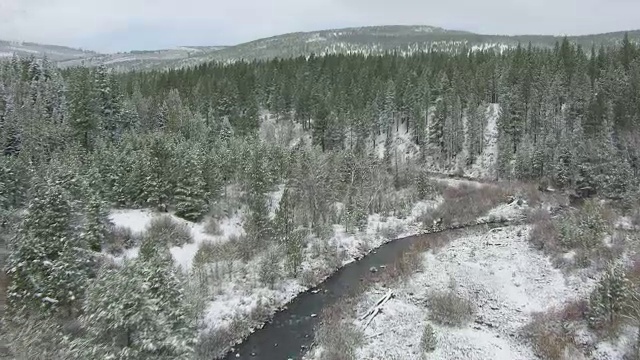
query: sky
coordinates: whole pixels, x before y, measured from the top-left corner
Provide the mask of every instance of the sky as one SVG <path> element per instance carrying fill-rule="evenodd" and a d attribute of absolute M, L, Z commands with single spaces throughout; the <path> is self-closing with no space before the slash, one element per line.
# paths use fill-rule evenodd
<path fill-rule="evenodd" d="M 155 49 L 194 45 L 231 45 L 290 32 L 307 31 L 354 26 L 381 25 L 428 25 L 487 34 L 532 34 L 575 35 L 636 29 L 640 27 L 640 1 L 635 0 L 361 0 L 93 0 L 0 0 L 0 39 L 62 45 L 103 52 Z"/>

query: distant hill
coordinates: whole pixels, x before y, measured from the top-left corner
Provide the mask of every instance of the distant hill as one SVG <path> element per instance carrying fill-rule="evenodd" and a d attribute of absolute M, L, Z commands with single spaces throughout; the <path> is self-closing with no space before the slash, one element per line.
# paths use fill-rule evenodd
<path fill-rule="evenodd" d="M 102 65 L 119 70 L 130 70 L 135 69 L 140 70 L 167 67 L 176 62 L 212 53 L 226 47 L 223 46 L 194 46 L 190 47 L 180 47 L 172 49 L 168 49 L 148 51 L 134 51 L 122 53 L 106 54 L 95 54 L 91 56 L 58 62 L 61 67 L 78 66 L 82 65 L 89 66 L 95 66 Z"/>
<path fill-rule="evenodd" d="M 47 56 L 62 67 L 77 66 L 96 66 L 101 64 L 118 70 L 172 68 L 191 66 L 210 61 L 234 62 L 242 59 L 249 60 L 306 56 L 313 54 L 320 55 L 344 53 L 361 53 L 371 55 L 382 54 L 389 51 L 395 51 L 407 54 L 422 51 L 437 51 L 456 52 L 463 49 L 503 51 L 521 44 L 526 46 L 530 43 L 537 48 L 553 48 L 557 42 L 562 40 L 564 36 L 528 35 L 513 36 L 477 34 L 465 31 L 451 30 L 429 26 L 402 26 L 394 25 L 335 29 L 318 31 L 290 33 L 257 40 L 233 46 L 196 46 L 150 51 L 133 51 L 124 53 L 104 54 L 58 46 L 0 41 L 0 58 L 11 56 L 15 53 L 21 56 Z M 581 45 L 586 49 L 590 49 L 592 45 L 619 46 L 625 32 L 610 33 L 568 37 L 570 41 Z M 640 30 L 628 31 L 631 40 L 640 44 Z"/>
<path fill-rule="evenodd" d="M 520 43 L 524 45 L 531 43 L 534 47 L 553 48 L 557 42 L 563 40 L 562 36 L 525 35 L 519 36 L 493 35 L 485 35 L 426 26 L 377 26 L 371 27 L 350 28 L 286 34 L 254 41 L 230 47 L 217 52 L 201 55 L 208 60 L 218 60 L 225 61 L 241 59 L 263 59 L 277 57 L 295 57 L 314 53 L 319 55 L 339 53 L 354 53 L 379 54 L 389 51 L 396 51 L 407 53 L 429 50 L 454 52 L 465 48 L 475 50 L 493 49 L 498 51 L 515 47 Z M 593 45 L 617 46 L 621 41 L 625 32 L 610 33 L 568 37 L 570 41 L 580 44 L 588 49 Z M 629 31 L 631 40 L 640 43 L 640 30 Z M 195 58 L 190 61 L 206 60 Z"/>
<path fill-rule="evenodd" d="M 0 40 L 0 58 L 12 57 L 15 54 L 21 57 L 26 57 L 31 56 L 42 57 L 47 56 L 50 60 L 58 62 L 63 61 L 83 58 L 95 55 L 95 52 L 54 45 L 47 45 L 25 42 L 18 42 L 4 41 Z"/>

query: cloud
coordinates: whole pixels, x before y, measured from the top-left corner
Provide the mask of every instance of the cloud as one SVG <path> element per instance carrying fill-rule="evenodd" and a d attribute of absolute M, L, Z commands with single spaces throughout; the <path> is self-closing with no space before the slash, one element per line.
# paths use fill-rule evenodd
<path fill-rule="evenodd" d="M 637 15 L 640 10 L 640 2 L 633 0 L 457 0 L 437 1 L 409 0 L 168 0 L 0 0 L 0 37 L 9 40 L 20 40 L 76 46 L 105 51 L 140 49 L 189 45 L 233 44 L 288 32 L 339 27 L 390 24 L 424 24 L 486 33 L 519 34 L 527 33 L 556 34 L 562 33 L 579 34 L 629 29 L 638 26 Z"/>

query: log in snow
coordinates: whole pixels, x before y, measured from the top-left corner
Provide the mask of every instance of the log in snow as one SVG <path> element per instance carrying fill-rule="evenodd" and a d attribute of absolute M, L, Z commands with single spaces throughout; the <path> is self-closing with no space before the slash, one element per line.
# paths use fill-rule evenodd
<path fill-rule="evenodd" d="M 368 318 L 369 318 L 365 325 L 364 325 L 363 329 L 366 329 L 372 321 L 382 310 L 382 306 L 387 302 L 394 296 L 392 291 L 390 289 L 381 299 L 377 301 L 375 305 L 366 312 L 364 316 L 361 317 L 362 322 L 363 321 Z"/>

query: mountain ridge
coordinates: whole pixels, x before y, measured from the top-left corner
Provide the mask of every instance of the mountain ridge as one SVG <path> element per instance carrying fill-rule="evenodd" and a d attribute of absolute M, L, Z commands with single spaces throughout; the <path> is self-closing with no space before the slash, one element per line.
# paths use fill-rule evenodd
<path fill-rule="evenodd" d="M 442 51 L 455 52 L 463 49 L 503 51 L 521 44 L 526 45 L 530 43 L 535 47 L 551 48 L 565 37 L 571 41 L 584 47 L 597 46 L 618 46 L 626 32 L 632 42 L 640 43 L 640 30 L 619 31 L 582 35 L 516 35 L 484 34 L 461 30 L 455 30 L 427 25 L 376 25 L 293 32 L 258 39 L 230 46 L 179 46 L 169 49 L 147 50 L 136 50 L 114 53 L 102 53 L 57 45 L 50 45 L 25 42 L 12 42 L 0 40 L 0 58 L 12 56 L 14 53 L 20 56 L 46 56 L 62 67 L 103 65 L 121 70 L 163 68 L 173 68 L 196 65 L 211 61 L 231 62 L 241 60 L 260 60 L 278 57 L 283 58 L 306 56 L 313 54 L 321 55 L 345 53 L 360 53 L 370 55 L 377 55 L 392 51 L 408 53 L 423 51 Z"/>

